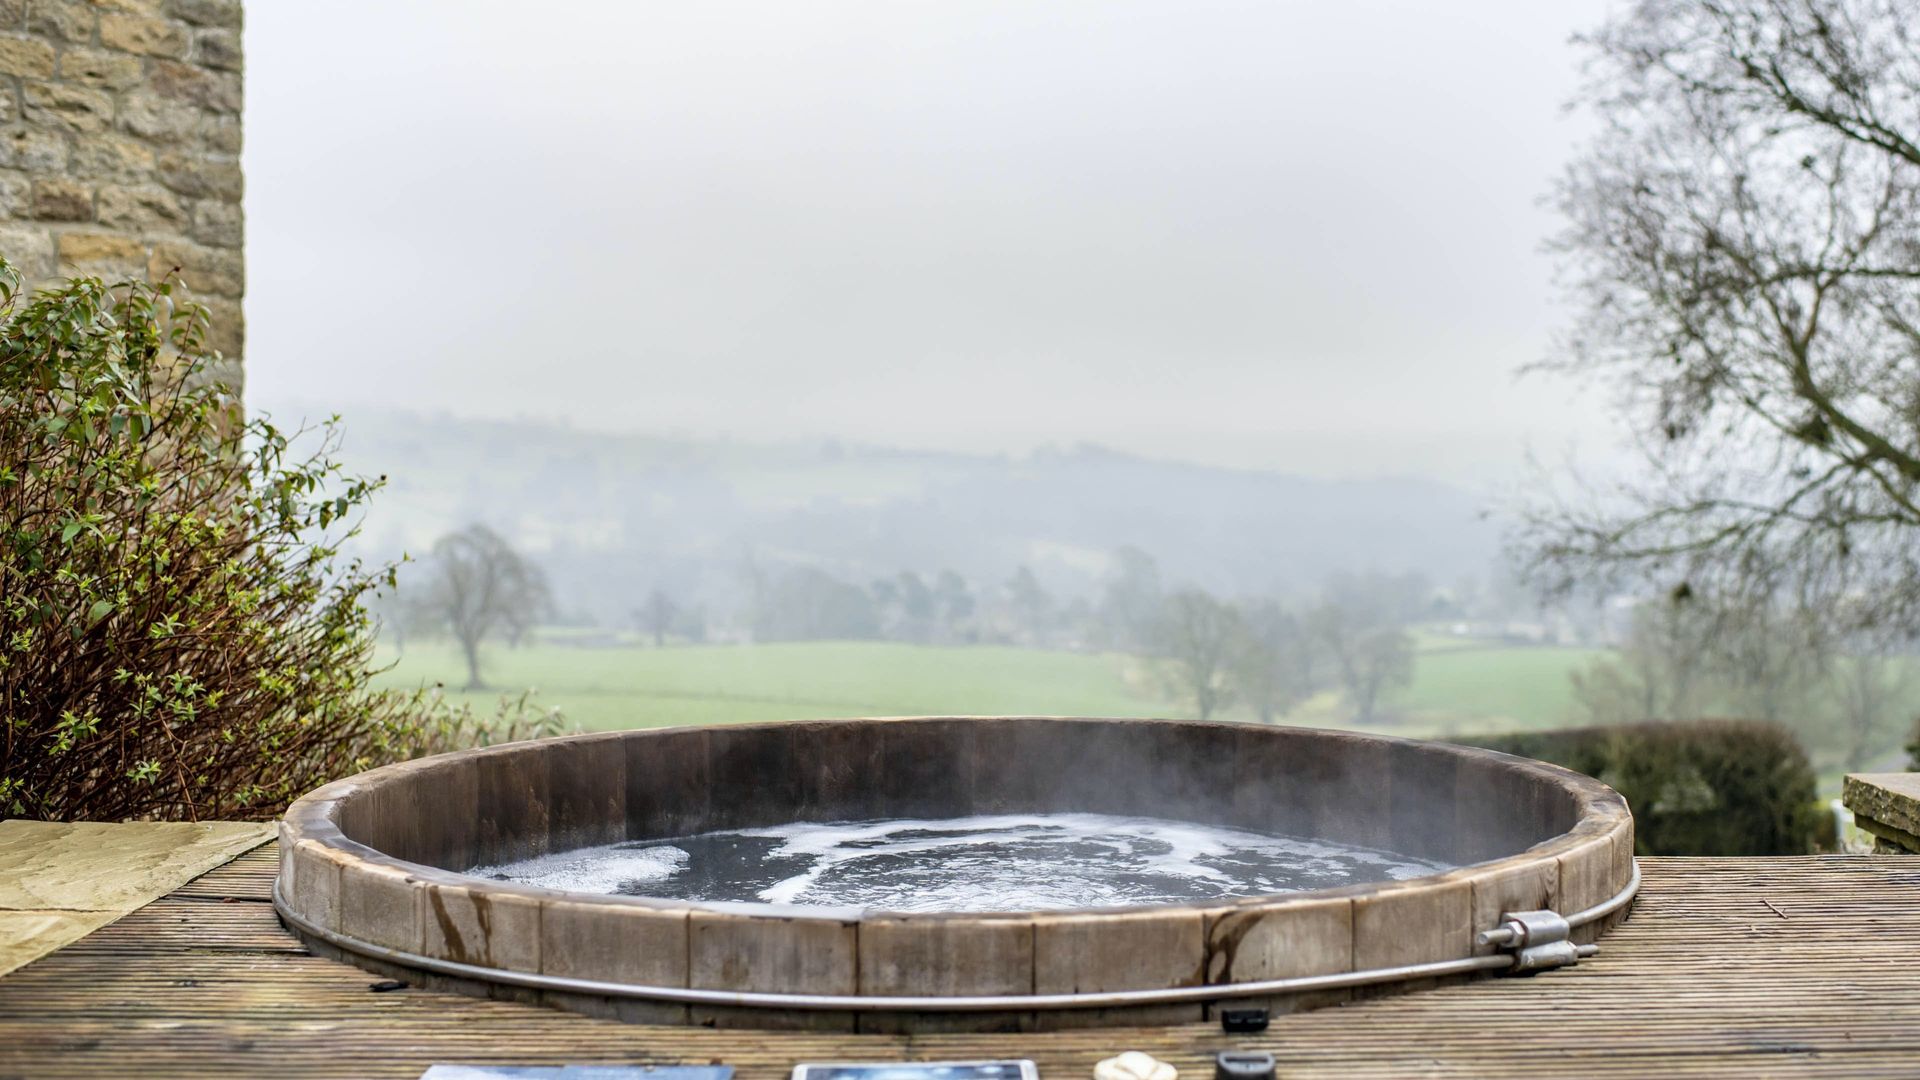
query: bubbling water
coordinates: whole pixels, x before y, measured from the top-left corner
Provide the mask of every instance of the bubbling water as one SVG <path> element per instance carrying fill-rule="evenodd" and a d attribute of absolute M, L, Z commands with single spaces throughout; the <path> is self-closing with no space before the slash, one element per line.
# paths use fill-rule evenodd
<path fill-rule="evenodd" d="M 1321 840 L 1143 817 L 1066 813 L 832 823 L 799 823 L 577 849 L 505 864 L 473 867 L 468 873 L 548 888 L 717 903 L 770 903 L 805 907 L 878 909 L 896 911 L 1019 911 L 1211 901 L 1427 875 L 1449 867 L 1402 854 Z"/>

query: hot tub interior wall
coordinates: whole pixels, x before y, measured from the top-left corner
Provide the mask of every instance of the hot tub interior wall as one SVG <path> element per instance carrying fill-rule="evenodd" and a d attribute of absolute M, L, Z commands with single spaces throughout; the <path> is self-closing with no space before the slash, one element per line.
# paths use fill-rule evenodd
<path fill-rule="evenodd" d="M 624 733 L 511 748 L 424 766 L 345 800 L 338 821 L 345 836 L 396 858 L 454 870 L 584 846 L 803 821 L 954 817 L 1002 813 L 1087 812 L 1149 816 L 1324 838 L 1464 865 L 1518 852 L 1571 829 L 1580 808 L 1567 790 L 1549 782 L 1527 782 L 1487 762 L 1417 743 L 1386 742 L 1331 733 L 1131 721 L 1063 723 L 1007 720 L 866 724 L 828 722 Z"/>
<path fill-rule="evenodd" d="M 1614 895 L 1631 877 L 1632 821 L 1619 797 L 1587 778 L 1490 752 L 1325 731 L 1185 722 L 970 718 L 943 720 L 861 720 L 624 732 L 504 746 L 393 766 L 331 784 L 295 804 L 283 822 L 281 888 L 286 910 L 349 941 L 495 970 L 628 984 L 784 994 L 903 996 L 1074 994 L 1280 979 L 1448 960 L 1497 951 L 1471 941 L 1508 909 L 1580 910 Z M 1239 901 L 1127 911 L 772 917 L 627 897 L 592 899 L 459 875 L 468 867 L 574 847 L 800 821 L 1075 811 L 1146 815 L 1320 837 L 1469 866 L 1438 877 Z M 671 1003 L 475 981 L 339 951 L 308 933 L 313 948 L 419 984 L 552 1004 L 632 1021 L 853 1030 L 998 1030 L 1199 1021 L 1209 1007 L 1194 1003 L 1067 1011 L 860 1013 Z M 1279 1012 L 1408 988 L 1404 984 L 1253 1000 Z"/>

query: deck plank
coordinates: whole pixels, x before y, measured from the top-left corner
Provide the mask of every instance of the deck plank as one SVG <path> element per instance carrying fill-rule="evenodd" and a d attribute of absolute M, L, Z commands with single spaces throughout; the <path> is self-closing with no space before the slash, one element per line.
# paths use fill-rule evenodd
<path fill-rule="evenodd" d="M 1099 1057 L 1139 1048 L 1176 1063 L 1189 1079 L 1210 1077 L 1212 1052 L 1229 1047 L 1272 1050 L 1284 1076 L 1647 1076 L 1915 1076 L 1920 1071 L 1920 857 L 1868 856 L 1720 860 L 1644 858 L 1645 889 L 1632 919 L 1608 936 L 1601 957 L 1535 978 L 1492 979 L 1281 1018 L 1262 1036 L 1227 1038 L 1213 1025 L 992 1036 L 799 1034 L 630 1026 L 534 1007 L 413 990 L 375 994 L 369 973 L 313 956 L 279 925 L 267 901 L 276 857 L 270 845 L 242 857 L 0 981 L 0 1076 L 64 1077 L 225 1075 L 415 1077 L 431 1062 L 730 1063 L 744 1080 L 783 1077 L 798 1060 L 1025 1056 L 1038 1061 L 1045 1076 L 1085 1077 Z"/>

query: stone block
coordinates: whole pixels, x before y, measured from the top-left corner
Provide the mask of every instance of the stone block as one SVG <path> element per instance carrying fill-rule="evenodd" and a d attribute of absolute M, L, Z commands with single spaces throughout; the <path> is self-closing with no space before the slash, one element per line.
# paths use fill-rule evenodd
<path fill-rule="evenodd" d="M 59 235 L 57 251 L 60 273 L 97 276 L 110 279 L 128 279 L 144 277 L 148 261 L 147 248 L 143 243 L 130 237 L 108 233 L 82 232 L 67 232 Z"/>
<path fill-rule="evenodd" d="M 59 58 L 59 76 L 62 81 L 101 89 L 116 90 L 128 88 L 138 83 L 142 77 L 142 62 L 139 58 L 122 53 L 103 50 L 76 47 L 65 50 Z"/>
<path fill-rule="evenodd" d="M 244 240 L 244 210 L 240 204 L 211 201 L 200 201 L 192 208 L 192 221 L 190 233 L 196 241 L 213 247 L 230 248 L 242 247 Z"/>
<path fill-rule="evenodd" d="M 1920 773 L 1885 773 L 1881 774 L 1848 774 L 1843 781 L 1842 801 L 1858 817 L 1868 818 L 1908 834 L 1920 834 Z"/>
<path fill-rule="evenodd" d="M 164 240 L 156 243 L 149 264 L 149 279 L 156 281 L 177 270 L 191 295 L 237 297 L 244 292 L 244 257 L 238 249 L 217 249 L 177 240 Z M 105 217 L 103 192 L 103 222 Z"/>
<path fill-rule="evenodd" d="M 0 74 L 42 79 L 52 77 L 55 66 L 55 52 L 46 42 L 32 38 L 13 35 L 2 35 L 0 39 Z"/>
<path fill-rule="evenodd" d="M 179 197 L 163 188 L 152 185 L 105 185 L 99 190 L 98 219 L 102 225 L 135 233 L 160 233 L 184 231 L 189 222 L 189 214 Z M 237 295 L 239 290 L 235 288 L 224 292 L 228 295 Z"/>
<path fill-rule="evenodd" d="M 143 138 L 159 142 L 182 142 L 198 133 L 202 113 L 192 105 L 163 97 L 147 89 L 129 90 L 122 99 L 116 122 L 120 129 Z"/>
<path fill-rule="evenodd" d="M 30 129 L 15 129 L 0 134 L 0 167 L 18 169 L 37 174 L 56 173 L 65 170 L 67 162 L 67 145 L 65 140 L 55 133 Z"/>
<path fill-rule="evenodd" d="M 182 24 L 168 19 L 145 14 L 122 12 L 104 12 L 99 19 L 99 40 L 107 47 L 145 56 L 176 58 L 184 58 L 189 51 L 190 37 L 187 28 Z"/>
<path fill-rule="evenodd" d="M 218 297 L 196 297 L 208 310 L 210 322 L 204 344 L 208 351 L 217 352 L 230 359 L 242 355 L 245 337 L 245 322 L 243 308 L 237 300 Z M 237 381 L 229 384 L 237 387 Z"/>
<path fill-rule="evenodd" d="M 65 140 L 55 133 L 23 128 L 0 133 L 0 167 L 23 170 L 35 174 L 56 173 L 65 170 L 67 162 L 67 145 Z"/>
<path fill-rule="evenodd" d="M 120 180 L 146 180 L 150 175 L 156 160 L 153 151 L 135 139 L 115 133 L 104 133 L 99 135 L 75 137 L 72 150 L 72 173 L 78 177 Z"/>
<path fill-rule="evenodd" d="M 238 30 L 242 27 L 243 14 L 241 0 L 168 0 L 166 11 L 175 18 L 192 25 L 202 27 L 217 27 Z"/>
<path fill-rule="evenodd" d="M 114 117 L 114 105 L 112 97 L 100 90 L 61 83 L 29 81 L 22 86 L 23 115 L 29 122 L 73 133 L 92 134 L 107 130 Z"/>
<path fill-rule="evenodd" d="M 237 159 L 224 156 L 179 152 L 162 153 L 155 164 L 159 181 L 174 192 L 197 198 L 212 198 L 228 201 L 239 201 L 244 193 L 244 182 L 241 167 Z"/>
<path fill-rule="evenodd" d="M 10 219 L 17 219 L 31 216 L 32 194 L 32 181 L 23 174 L 11 172 L 0 172 L 0 215 Z"/>
<path fill-rule="evenodd" d="M 41 220 L 67 222 L 84 222 L 94 218 L 94 193 L 92 187 L 82 182 L 64 178 L 48 178 L 35 181 L 33 185 L 31 211 L 32 216 Z"/>
<path fill-rule="evenodd" d="M 242 105 L 242 85 L 238 74 L 210 70 L 184 62 L 167 60 L 149 61 L 148 83 L 157 95 L 219 112 L 238 113 Z"/>
<path fill-rule="evenodd" d="M 26 7 L 26 25 L 30 32 L 76 43 L 85 43 L 92 38 L 96 24 L 96 10 L 85 0 L 28 0 Z"/>
<path fill-rule="evenodd" d="M 243 68 L 243 51 L 239 31 L 224 29 L 199 30 L 194 34 L 191 55 L 194 61 L 209 68 L 237 72 Z"/>
<path fill-rule="evenodd" d="M 197 137 L 206 149 L 223 154 L 239 154 L 243 146 L 243 131 L 240 117 L 232 115 L 202 114 L 196 125 Z"/>

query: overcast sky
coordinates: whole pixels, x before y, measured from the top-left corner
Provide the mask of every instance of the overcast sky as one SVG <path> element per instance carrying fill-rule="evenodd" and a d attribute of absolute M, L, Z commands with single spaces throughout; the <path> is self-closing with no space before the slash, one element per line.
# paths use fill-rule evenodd
<path fill-rule="evenodd" d="M 1525 446 L 1549 456 L 1607 440 L 1608 416 L 1572 386 L 1513 374 L 1547 349 L 1558 312 L 1541 243 L 1554 224 L 1540 200 L 1583 129 L 1560 109 L 1575 87 L 1579 54 L 1566 40 L 1604 15 L 1605 0 L 1460 0 L 1456 3 L 977 0 L 851 2 L 334 0 L 250 5 L 247 14 L 248 395 L 256 407 L 344 411 L 374 403 L 464 414 L 562 419 L 581 427 L 764 439 L 823 436 L 899 445 L 1004 452 L 1087 441 L 1154 456 L 1329 476 L 1419 474 L 1480 483 L 1512 473 Z"/>

